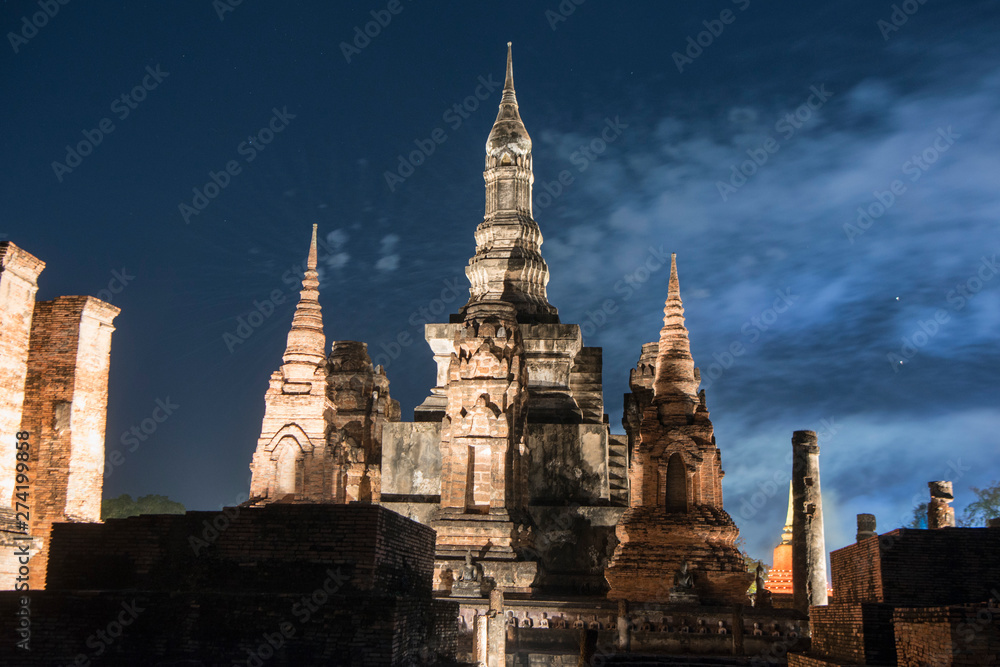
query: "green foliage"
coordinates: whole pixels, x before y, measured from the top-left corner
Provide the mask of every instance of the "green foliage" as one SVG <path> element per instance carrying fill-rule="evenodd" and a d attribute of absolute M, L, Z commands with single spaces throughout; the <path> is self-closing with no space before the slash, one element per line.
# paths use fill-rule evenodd
<path fill-rule="evenodd" d="M 976 494 L 977 499 L 965 507 L 961 520 L 962 525 L 972 527 L 985 527 L 989 519 L 1000 517 L 1000 481 L 994 481 L 991 486 L 981 489 L 972 486 L 970 490 Z"/>
<path fill-rule="evenodd" d="M 167 496 L 159 495 L 146 495 L 135 500 L 128 494 L 124 494 L 116 498 L 103 499 L 101 507 L 101 519 L 122 518 L 144 514 L 183 514 L 186 510 L 181 503 L 170 500 Z"/>
<path fill-rule="evenodd" d="M 1000 517 L 1000 481 L 994 481 L 991 486 L 981 489 L 974 487 L 969 488 L 975 495 L 977 499 L 968 504 L 963 511 L 956 519 L 956 525 L 967 527 L 985 527 L 989 519 Z M 913 507 L 913 516 L 910 522 L 906 527 L 926 529 L 928 527 L 927 520 L 927 501 Z"/>
<path fill-rule="evenodd" d="M 745 551 L 746 543 L 744 538 L 740 535 L 735 545 L 739 550 L 744 560 L 748 572 L 756 574 L 757 565 L 763 566 L 764 581 L 767 581 L 770 569 L 770 566 L 762 560 L 754 558 Z M 754 594 L 756 591 L 756 579 L 750 586 L 748 590 L 748 594 Z"/>
<path fill-rule="evenodd" d="M 926 529 L 928 526 L 927 520 L 928 502 L 924 502 L 917 505 L 913 508 L 913 515 L 910 523 L 905 526 L 909 528 Z"/>

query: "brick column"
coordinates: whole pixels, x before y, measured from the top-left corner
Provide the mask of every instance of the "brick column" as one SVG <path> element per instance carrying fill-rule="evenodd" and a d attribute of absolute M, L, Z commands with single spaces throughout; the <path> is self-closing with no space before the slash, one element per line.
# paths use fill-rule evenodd
<path fill-rule="evenodd" d="M 951 527 L 955 527 L 955 511 L 950 504 L 954 498 L 952 481 L 933 481 L 928 483 L 930 491 L 930 500 L 928 504 L 928 529 L 937 529 Z"/>
<path fill-rule="evenodd" d="M 34 445 L 29 461 L 31 472 L 31 534 L 42 539 L 41 549 L 31 560 L 31 589 L 44 588 L 49 533 L 52 522 L 73 521 L 99 521 L 103 484 L 106 416 L 112 323 L 120 309 L 95 298 L 83 296 L 65 296 L 36 304 L 32 325 L 22 429 L 31 432 Z"/>
<path fill-rule="evenodd" d="M 0 507 L 10 507 L 16 475 L 15 436 L 21 428 L 21 415 L 24 401 L 30 333 L 37 289 L 37 279 L 46 264 L 8 241 L 0 244 Z"/>
<path fill-rule="evenodd" d="M 816 432 L 812 431 L 795 431 L 792 438 L 793 452 L 792 491 L 793 495 L 793 591 L 795 608 L 807 613 L 809 606 L 827 605 L 826 556 L 819 468 L 819 449 Z"/>
<path fill-rule="evenodd" d="M 876 528 L 876 515 L 863 513 L 856 515 L 857 524 L 856 541 L 860 542 L 864 539 L 877 535 Z"/>

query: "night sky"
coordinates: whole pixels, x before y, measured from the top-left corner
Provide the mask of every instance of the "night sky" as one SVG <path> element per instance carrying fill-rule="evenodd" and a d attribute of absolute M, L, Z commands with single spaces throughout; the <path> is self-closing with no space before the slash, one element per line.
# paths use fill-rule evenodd
<path fill-rule="evenodd" d="M 998 474 L 1000 331 L 1000 164 L 1000 13 L 994 1 L 776 3 L 748 0 L 685 3 L 517 2 L 175 2 L 55 3 L 59 11 L 48 19 L 35 1 L 2 3 L 0 234 L 47 262 L 38 298 L 90 293 L 122 307 L 113 339 L 106 449 L 122 453 L 106 474 L 105 495 L 163 493 L 195 510 L 235 503 L 246 493 L 268 376 L 280 363 L 313 223 L 321 233 L 322 296 L 327 339 L 364 340 L 387 372 L 406 420 L 434 383 L 434 366 L 421 332 L 425 320 L 443 321 L 469 297 L 464 272 L 482 216 L 484 144 L 500 103 L 506 43 L 512 40 L 519 109 L 534 143 L 535 211 L 551 276 L 547 294 L 564 322 L 584 324 L 585 344 L 603 346 L 606 406 L 614 432 L 621 432 L 621 397 L 642 343 L 658 339 L 671 252 L 676 252 L 694 358 L 702 370 L 725 470 L 724 498 L 754 554 L 769 559 L 784 519 L 792 430 L 819 431 L 828 548 L 853 542 L 855 513 L 874 512 L 882 532 L 904 523 L 932 480 L 954 479 L 959 510 Z M 173 405 L 170 416 L 141 442 L 126 434 L 152 415 L 159 401 Z"/>

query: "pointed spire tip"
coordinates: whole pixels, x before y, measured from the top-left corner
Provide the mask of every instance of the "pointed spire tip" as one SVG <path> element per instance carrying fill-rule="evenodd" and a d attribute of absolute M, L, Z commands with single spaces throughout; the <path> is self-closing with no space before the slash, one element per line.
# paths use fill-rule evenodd
<path fill-rule="evenodd" d="M 512 68 L 512 57 L 511 42 L 507 42 L 507 62 L 504 92 L 514 92 Z"/>
<path fill-rule="evenodd" d="M 318 225 L 313 223 L 312 229 L 312 233 L 310 247 L 307 260 L 307 270 L 315 271 L 317 267 L 317 233 Z"/>

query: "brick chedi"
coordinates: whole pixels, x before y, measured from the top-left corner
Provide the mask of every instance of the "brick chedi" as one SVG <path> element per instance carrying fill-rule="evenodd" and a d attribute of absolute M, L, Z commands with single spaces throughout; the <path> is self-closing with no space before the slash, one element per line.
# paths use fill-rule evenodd
<path fill-rule="evenodd" d="M 780 541 L 773 551 L 773 558 L 772 565 L 765 583 L 765 588 L 773 594 L 775 603 L 790 604 L 793 594 L 793 548 L 792 544 L 793 530 L 793 503 L 792 486 L 790 481 L 787 514 Z"/>
<path fill-rule="evenodd" d="M 600 348 L 584 347 L 579 325 L 560 323 L 557 309 L 547 300 L 548 269 L 541 254 L 542 235 L 532 212 L 532 143 L 520 115 L 514 88 L 511 52 L 508 44 L 505 83 L 498 114 L 485 146 L 485 213 L 475 232 L 475 251 L 465 271 L 470 283 L 470 300 L 446 322 L 426 324 L 425 335 L 437 365 L 436 383 L 426 400 L 415 409 L 414 421 L 387 424 L 383 443 L 382 500 L 389 507 L 433 526 L 439 532 L 435 586 L 440 593 L 448 593 L 470 548 L 486 575 L 504 592 L 524 592 L 539 585 L 600 592 L 606 587 L 602 574 L 614 538 L 613 527 L 627 499 L 625 438 L 611 436 L 604 411 Z"/>
<path fill-rule="evenodd" d="M 265 411 L 261 433 L 251 467 L 251 499 L 264 504 L 281 500 L 289 501 L 342 503 L 360 500 L 370 502 L 380 500 L 381 427 L 386 420 L 398 419 L 399 405 L 389 397 L 387 378 L 381 368 L 373 369 L 364 344 L 350 341 L 334 342 L 330 358 L 326 357 L 317 267 L 317 229 L 314 225 L 300 300 L 295 311 L 281 368 L 272 374 L 265 398 Z"/>
<path fill-rule="evenodd" d="M 508 591 L 529 592 L 537 574 L 537 564 L 519 558 L 521 550 L 530 545 L 531 521 L 525 509 L 528 488 L 525 481 L 527 384 L 523 343 L 513 307 L 500 301 L 468 308 L 466 321 L 456 333 L 455 348 L 449 366 L 448 405 L 441 429 L 442 476 L 440 509 L 430 524 L 437 532 L 437 565 L 438 581 L 446 568 L 458 572 L 460 562 L 469 549 L 480 559 L 485 575 Z"/>
<path fill-rule="evenodd" d="M 540 252 L 542 237 L 539 227 L 532 216 L 532 143 L 520 116 L 513 83 L 511 50 L 509 42 L 505 82 L 499 112 L 486 144 L 486 162 L 484 176 L 486 184 L 486 207 L 484 219 L 476 230 L 476 253 L 465 270 L 471 284 L 469 306 L 503 301 L 515 307 L 519 321 L 558 323 L 557 310 L 547 301 L 546 288 L 549 278 L 548 268 Z"/>
<path fill-rule="evenodd" d="M 336 409 L 330 417 L 330 440 L 333 444 L 334 467 L 339 471 L 334 478 L 334 496 L 337 503 L 356 501 L 377 502 L 381 498 L 381 443 L 384 424 L 399 419 L 399 405 L 389 396 L 389 382 L 381 367 L 373 368 L 365 343 L 353 341 L 334 341 L 328 363 L 327 392 Z"/>
<path fill-rule="evenodd" d="M 693 592 L 702 602 L 743 603 L 752 579 L 735 544 L 739 529 L 723 508 L 721 456 L 716 444 L 703 393 L 697 393 L 699 378 L 691 356 L 675 260 L 672 256 L 670 281 L 652 380 L 652 397 L 642 391 L 631 403 L 642 410 L 637 434 L 629 434 L 633 445 L 629 474 L 631 491 L 630 505 L 617 524 L 618 545 L 605 574 L 610 587 L 608 597 L 636 601 L 666 601 L 675 575 L 685 560 L 693 577 Z M 632 380 L 644 390 L 649 385 L 648 353 Z"/>

